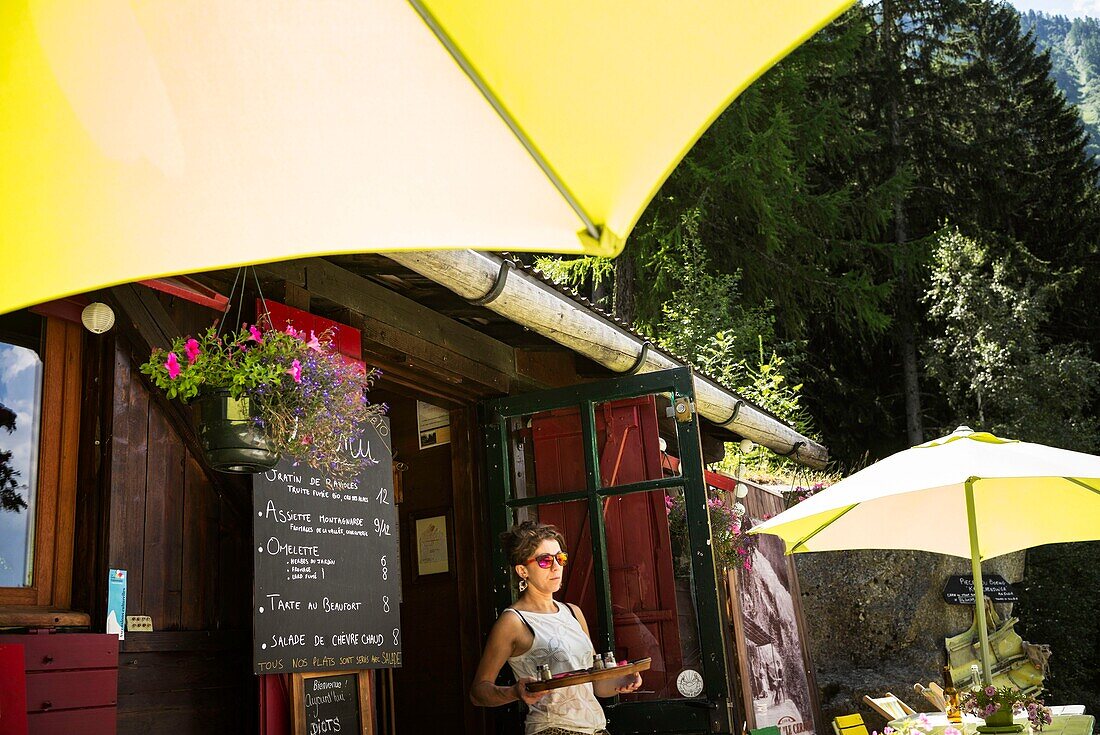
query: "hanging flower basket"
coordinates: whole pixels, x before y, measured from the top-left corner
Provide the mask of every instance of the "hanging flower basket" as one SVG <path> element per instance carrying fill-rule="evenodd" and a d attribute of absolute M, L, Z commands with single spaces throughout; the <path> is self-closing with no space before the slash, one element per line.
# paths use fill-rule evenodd
<path fill-rule="evenodd" d="M 346 444 L 364 425 L 385 411 L 385 404 L 371 404 L 366 394 L 379 374 L 335 352 L 330 333 L 297 332 L 291 325 L 283 331 L 246 324 L 236 333 L 220 334 L 214 326 L 197 337 L 178 337 L 168 350 L 156 349 L 141 369 L 168 397 L 194 405 L 196 425 L 208 464 L 218 471 L 256 473 L 271 468 L 281 456 L 306 464 L 330 477 L 352 479 L 373 459 L 351 455 Z"/>
<path fill-rule="evenodd" d="M 707 501 L 712 536 L 711 543 L 716 565 L 722 570 L 737 569 L 748 573 L 752 568 L 753 552 L 757 545 L 757 537 L 748 534 L 750 523 L 741 504 L 729 505 L 716 495 L 711 495 Z M 687 521 L 684 495 L 666 495 L 665 502 L 670 534 L 682 549 L 688 549 Z M 687 575 L 690 560 L 686 554 L 676 561 L 678 575 Z"/>
<path fill-rule="evenodd" d="M 279 454 L 273 450 L 265 432 L 257 423 L 251 400 L 247 396 L 235 400 L 228 390 L 201 392 L 192 402 L 196 428 L 205 460 L 210 467 L 220 472 L 253 474 L 263 472 L 275 466 L 279 459 Z"/>

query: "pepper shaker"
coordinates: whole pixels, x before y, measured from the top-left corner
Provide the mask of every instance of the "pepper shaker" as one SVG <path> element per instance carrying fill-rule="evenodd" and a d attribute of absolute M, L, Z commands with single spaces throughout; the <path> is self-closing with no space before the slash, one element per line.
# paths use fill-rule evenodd
<path fill-rule="evenodd" d="M 605 668 L 605 662 L 603 656 L 597 653 L 593 653 L 593 668 L 597 670 L 601 670 Z"/>

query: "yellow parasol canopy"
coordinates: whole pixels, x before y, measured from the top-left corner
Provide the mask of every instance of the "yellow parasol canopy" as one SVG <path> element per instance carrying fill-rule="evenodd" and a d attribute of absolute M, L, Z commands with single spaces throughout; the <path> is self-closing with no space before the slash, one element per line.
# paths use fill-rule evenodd
<path fill-rule="evenodd" d="M 705 129 L 746 85 L 851 4 L 851 0 L 696 0 L 692 2 L 584 0 L 517 2 L 513 0 L 313 0 L 263 1 L 9 0 L 0 5 L 0 244 L 6 277 L 0 295 L 0 312 L 91 289 L 140 279 L 305 256 L 364 251 L 442 248 L 550 251 L 615 255 L 653 194 Z"/>
<path fill-rule="evenodd" d="M 1100 540 L 1100 456 L 998 437 L 963 426 L 949 435 L 897 453 L 867 467 L 751 529 L 750 533 L 769 533 L 783 538 L 788 554 L 847 549 L 913 549 L 970 558 L 974 582 L 981 654 L 985 683 L 992 682 L 981 569 L 982 560 L 1045 544 Z"/>

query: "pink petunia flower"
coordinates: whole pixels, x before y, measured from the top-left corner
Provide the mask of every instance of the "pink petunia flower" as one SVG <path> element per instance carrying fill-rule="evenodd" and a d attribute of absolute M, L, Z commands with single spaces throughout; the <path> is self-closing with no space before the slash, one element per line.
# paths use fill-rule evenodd
<path fill-rule="evenodd" d="M 307 343 L 307 347 L 319 353 L 322 349 L 318 339 L 314 332 L 311 329 L 310 334 L 310 339 Z"/>
<path fill-rule="evenodd" d="M 286 327 L 285 332 L 289 335 L 293 337 L 299 337 L 299 332 L 292 327 L 289 323 Z"/>
<path fill-rule="evenodd" d="M 166 361 L 164 364 L 169 374 L 170 378 L 174 380 L 179 376 L 181 369 L 178 359 L 175 352 L 169 353 Z"/>
<path fill-rule="evenodd" d="M 995 696 L 997 692 L 996 688 L 991 685 L 984 688 L 985 694 L 990 697 Z"/>
<path fill-rule="evenodd" d="M 964 735 L 961 731 L 954 727 L 949 725 L 945 729 L 943 732 L 943 735 Z"/>
<path fill-rule="evenodd" d="M 193 338 L 187 340 L 184 347 L 184 351 L 187 357 L 188 364 L 194 364 L 201 352 L 198 341 Z"/>
<path fill-rule="evenodd" d="M 294 359 L 291 364 L 291 367 L 286 371 L 293 379 L 297 383 L 301 383 L 301 365 L 298 359 Z"/>
<path fill-rule="evenodd" d="M 249 339 L 254 341 L 258 343 L 262 343 L 263 339 L 262 333 L 255 325 L 249 326 L 250 337 Z"/>

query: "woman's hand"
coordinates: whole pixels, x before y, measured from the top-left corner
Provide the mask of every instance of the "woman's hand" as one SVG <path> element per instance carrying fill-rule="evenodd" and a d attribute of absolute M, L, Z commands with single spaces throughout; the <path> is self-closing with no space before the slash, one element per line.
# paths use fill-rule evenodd
<path fill-rule="evenodd" d="M 625 694 L 634 692 L 642 685 L 642 676 L 638 673 L 633 674 L 621 677 L 621 678 L 614 680 L 614 694 Z"/>
<path fill-rule="evenodd" d="M 537 692 L 528 691 L 526 687 L 527 683 L 537 681 L 533 678 L 527 677 L 519 680 L 512 688 L 517 700 L 522 700 L 525 704 L 530 705 L 537 701 L 548 693 L 546 690 Z"/>
<path fill-rule="evenodd" d="M 625 676 L 616 681 L 615 692 L 618 694 L 631 693 L 638 689 L 642 683 L 642 676 L 638 673 Z"/>

